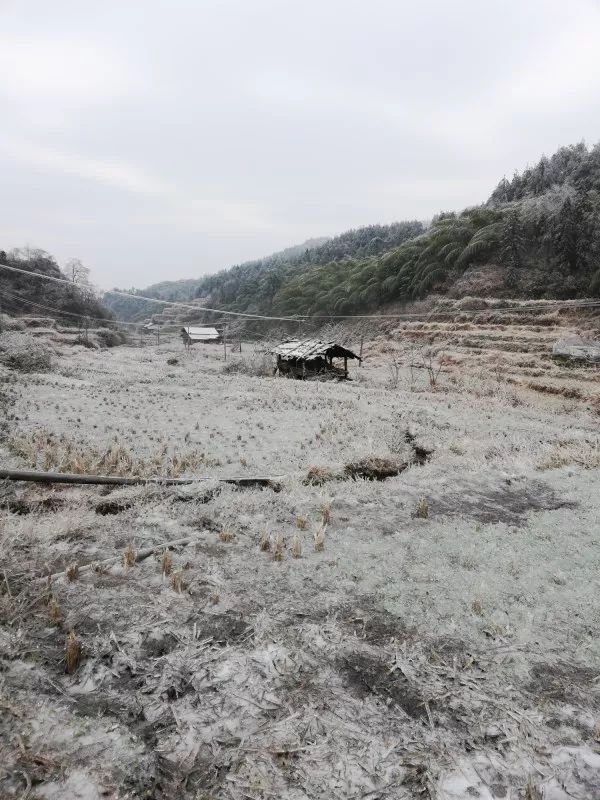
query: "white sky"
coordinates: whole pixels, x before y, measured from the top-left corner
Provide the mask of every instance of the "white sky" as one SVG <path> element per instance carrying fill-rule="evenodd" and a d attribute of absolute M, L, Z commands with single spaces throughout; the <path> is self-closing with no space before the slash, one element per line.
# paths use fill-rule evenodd
<path fill-rule="evenodd" d="M 70 257 L 81 257 L 101 286 L 144 286 L 157 280 L 195 277 L 320 235 L 332 235 L 364 224 L 418 218 L 484 201 L 499 179 L 568 143 L 600 141 L 600 2 L 596 0 L 369 0 L 104 0 L 100 3 L 64 0 L 0 0 L 0 249 L 29 245 L 49 250 L 61 263 Z"/>

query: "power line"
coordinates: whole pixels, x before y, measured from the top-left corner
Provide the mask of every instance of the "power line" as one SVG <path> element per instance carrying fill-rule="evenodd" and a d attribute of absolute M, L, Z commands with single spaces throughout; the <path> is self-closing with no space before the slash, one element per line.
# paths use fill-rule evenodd
<path fill-rule="evenodd" d="M 297 322 L 307 315 L 300 315 L 296 317 L 276 317 L 240 312 L 229 311 L 173 301 L 162 300 L 139 295 L 133 295 L 129 293 L 118 290 L 107 290 L 105 293 L 124 297 L 128 299 L 138 299 L 142 301 L 162 305 L 168 305 L 186 308 L 197 312 L 202 311 L 214 312 L 225 315 L 250 319 L 254 319 Z M 10 271 L 67 285 L 73 286 L 73 282 L 66 279 L 34 272 L 29 270 L 25 270 L 4 264 L 0 264 L 0 269 L 5 269 Z"/>
<path fill-rule="evenodd" d="M 484 313 L 511 314 L 529 311 L 549 311 L 557 309 L 584 308 L 600 307 L 600 300 L 593 299 L 556 301 L 545 303 L 525 303 L 521 305 L 501 308 L 471 309 L 457 309 L 453 311 L 444 311 L 433 309 L 428 312 L 414 313 L 348 315 L 335 315 L 331 314 L 315 315 L 304 314 L 293 317 L 283 317 L 254 314 L 218 309 L 176 301 L 162 300 L 115 290 L 106 290 L 105 293 L 156 304 L 184 308 L 199 313 L 204 311 L 251 320 L 259 320 L 304 323 L 309 321 L 362 320 L 382 321 L 387 320 L 421 320 L 435 317 L 455 317 L 460 314 L 479 315 Z M 17 273 L 72 286 L 72 281 L 14 267 L 0 263 L 0 269 L 6 269 Z M 136 325 L 140 323 L 127 323 L 119 321 L 119 324 Z"/>
<path fill-rule="evenodd" d="M 84 320 L 98 321 L 111 324 L 126 325 L 139 327 L 140 323 L 136 323 L 89 316 L 67 311 L 38 303 L 15 294 L 4 290 L 2 295 L 39 309 L 53 312 L 59 315 L 66 315 Z"/>

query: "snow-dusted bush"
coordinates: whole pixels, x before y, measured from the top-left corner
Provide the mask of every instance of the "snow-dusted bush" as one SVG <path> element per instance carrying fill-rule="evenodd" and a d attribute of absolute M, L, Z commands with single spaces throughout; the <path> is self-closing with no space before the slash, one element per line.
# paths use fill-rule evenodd
<path fill-rule="evenodd" d="M 49 349 L 33 337 L 23 333 L 5 333 L 0 338 L 0 362 L 10 369 L 24 373 L 43 372 L 51 371 L 52 361 Z"/>
<path fill-rule="evenodd" d="M 123 332 L 106 328 L 102 328 L 95 331 L 96 336 L 100 342 L 101 345 L 105 347 L 110 348 L 124 343 L 126 339 L 125 335 Z"/>
<path fill-rule="evenodd" d="M 273 375 L 273 361 L 271 356 L 267 353 L 261 353 L 257 352 L 247 356 L 226 362 L 223 367 L 223 372 L 230 374 L 235 373 L 259 377 L 264 377 Z"/>

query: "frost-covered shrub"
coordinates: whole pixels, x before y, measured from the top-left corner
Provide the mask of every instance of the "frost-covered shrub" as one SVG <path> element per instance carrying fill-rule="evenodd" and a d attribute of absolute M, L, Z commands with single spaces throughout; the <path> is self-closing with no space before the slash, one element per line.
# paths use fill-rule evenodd
<path fill-rule="evenodd" d="M 23 321 L 18 318 L 12 317 L 5 314 L 0 314 L 0 333 L 4 331 L 20 331 L 25 329 L 25 325 Z"/>
<path fill-rule="evenodd" d="M 223 372 L 230 374 L 242 374 L 251 376 L 262 377 L 273 375 L 273 361 L 269 354 L 254 354 L 234 360 L 227 361 L 223 367 Z"/>
<path fill-rule="evenodd" d="M 108 348 L 114 347 L 124 343 L 126 338 L 124 333 L 121 332 L 121 331 L 104 328 L 95 331 L 96 336 L 100 342 L 101 345 Z"/>
<path fill-rule="evenodd" d="M 7 333 L 0 337 L 0 363 L 12 370 L 27 373 L 51 371 L 52 367 L 51 353 L 46 347 L 33 337 L 26 334 Z"/>

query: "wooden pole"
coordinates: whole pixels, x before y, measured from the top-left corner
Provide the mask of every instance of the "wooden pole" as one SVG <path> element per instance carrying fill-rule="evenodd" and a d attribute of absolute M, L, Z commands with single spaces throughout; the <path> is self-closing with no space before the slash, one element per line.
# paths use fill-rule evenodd
<path fill-rule="evenodd" d="M 223 335 L 224 355 L 224 361 L 228 360 L 227 359 L 227 341 L 226 343 L 227 335 L 227 326 L 226 324 L 223 331 Z"/>
<path fill-rule="evenodd" d="M 359 355 L 360 359 L 359 363 L 359 367 L 363 366 L 362 365 L 363 344 L 364 340 L 364 334 L 361 334 L 360 345 Z"/>
<path fill-rule="evenodd" d="M 281 487 L 276 477 L 234 477 L 220 478 L 207 476 L 190 478 L 181 478 L 128 476 L 106 476 L 64 473 L 4 469 L 0 468 L 0 479 L 29 482 L 108 485 L 119 485 L 126 486 L 152 484 L 163 485 L 186 485 L 214 480 L 220 483 L 227 483 L 242 486 L 265 486 L 279 491 Z"/>

